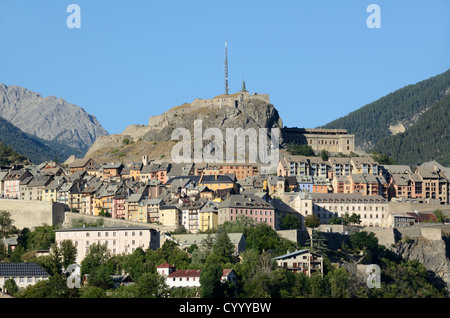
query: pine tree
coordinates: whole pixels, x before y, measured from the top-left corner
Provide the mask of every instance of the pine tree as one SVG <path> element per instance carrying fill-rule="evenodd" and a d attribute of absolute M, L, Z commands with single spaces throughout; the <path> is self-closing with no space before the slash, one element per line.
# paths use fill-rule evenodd
<path fill-rule="evenodd" d="M 311 236 L 307 241 L 307 243 L 310 247 L 310 251 L 313 252 L 317 253 L 321 255 L 325 255 L 329 250 L 327 244 L 326 238 L 318 231 L 314 229 L 313 228 Z"/>

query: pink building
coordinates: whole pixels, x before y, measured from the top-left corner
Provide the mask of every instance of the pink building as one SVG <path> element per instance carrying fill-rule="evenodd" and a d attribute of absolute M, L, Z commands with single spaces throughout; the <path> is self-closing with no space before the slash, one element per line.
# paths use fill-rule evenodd
<path fill-rule="evenodd" d="M 20 186 L 21 181 L 28 177 L 32 176 L 30 172 L 28 170 L 24 169 L 19 169 L 21 170 L 12 170 L 5 176 L 3 180 L 4 182 L 4 194 L 5 198 L 14 198 L 21 199 Z"/>
<path fill-rule="evenodd" d="M 254 220 L 256 223 L 265 222 L 273 228 L 276 228 L 275 207 L 260 197 L 247 195 L 232 195 L 221 203 L 218 208 L 218 223 L 222 224 L 227 221 L 235 221 L 241 215 Z"/>

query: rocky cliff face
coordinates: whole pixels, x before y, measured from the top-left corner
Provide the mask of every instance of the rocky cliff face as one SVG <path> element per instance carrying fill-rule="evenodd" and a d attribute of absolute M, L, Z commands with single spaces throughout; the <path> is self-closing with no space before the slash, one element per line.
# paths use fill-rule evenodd
<path fill-rule="evenodd" d="M 195 104 L 185 104 L 174 107 L 162 114 L 150 119 L 148 126 L 130 127 L 120 134 L 105 136 L 98 139 L 87 153 L 85 157 L 96 157 L 109 160 L 115 159 L 113 153 L 140 156 L 147 154 L 150 159 L 170 158 L 170 151 L 174 144 L 171 140 L 173 131 L 178 128 L 186 128 L 191 134 L 194 140 L 194 123 L 201 120 L 202 133 L 209 128 L 219 128 L 225 140 L 228 128 L 241 128 L 245 130 L 252 128 L 259 133 L 259 128 L 268 128 L 268 142 L 270 146 L 271 128 L 282 128 L 282 121 L 275 107 L 266 98 L 259 98 L 255 96 L 248 96 L 240 101 L 238 93 L 231 97 L 232 101 L 222 105 L 217 97 L 210 100 L 195 101 Z M 135 143 L 131 146 L 124 147 L 122 140 L 132 138 Z M 211 140 L 206 140 L 203 145 L 208 144 Z M 157 147 L 161 147 L 161 151 L 155 151 Z M 197 106 L 204 102 L 204 106 Z M 282 142 L 280 133 L 280 143 Z"/>
<path fill-rule="evenodd" d="M 44 98 L 39 94 L 18 86 L 7 86 L 0 83 L 0 116 L 4 118 L 25 132 L 47 140 L 56 142 L 86 151 L 94 142 L 98 137 L 108 134 L 94 116 L 88 113 L 82 108 L 67 102 L 65 100 L 51 96 Z"/>
<path fill-rule="evenodd" d="M 277 111 L 273 105 L 262 100 L 253 99 L 255 100 L 245 100 L 242 104 L 238 103 L 234 106 L 210 107 L 196 108 L 190 111 L 190 104 L 179 106 L 178 110 L 182 109 L 185 111 L 176 113 L 171 110 L 163 114 L 165 119 L 163 123 L 157 127 L 152 127 L 143 138 L 145 140 L 156 140 L 165 141 L 170 140 L 172 131 L 176 128 L 186 128 L 193 134 L 194 121 L 202 120 L 203 130 L 210 128 L 219 128 L 225 134 L 227 128 L 243 128 L 244 130 L 250 128 L 282 128 L 282 122 Z"/>
<path fill-rule="evenodd" d="M 436 277 L 442 279 L 450 291 L 450 260 L 447 253 L 449 248 L 446 244 L 446 240 L 428 240 L 421 237 L 419 238 L 412 239 L 408 242 L 404 242 L 391 246 L 389 249 L 403 258 L 407 260 L 417 260 L 422 264 L 430 271 L 434 273 Z"/>

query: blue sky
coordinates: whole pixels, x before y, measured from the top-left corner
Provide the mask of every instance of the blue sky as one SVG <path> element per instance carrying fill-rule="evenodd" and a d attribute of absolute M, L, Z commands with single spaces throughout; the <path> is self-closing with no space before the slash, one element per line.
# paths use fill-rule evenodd
<path fill-rule="evenodd" d="M 439 74 L 450 68 L 450 0 L 361 0 L 271 1 L 259 0 L 223 1 L 173 0 L 169 1 L 139 0 L 122 1 L 114 0 L 27 0 L 1 0 L 0 5 L 0 83 L 22 86 L 45 96 L 54 95 L 82 107 L 95 116 L 109 133 L 120 133 L 130 124 L 147 124 L 149 117 L 196 98 L 211 98 L 224 92 L 224 42 L 228 40 L 229 84 L 231 93 L 240 90 L 244 78 L 250 92 L 267 93 L 282 117 L 284 125 L 313 128 L 340 117 L 400 88 Z M 79 5 L 81 12 L 81 29 L 69 29 L 65 23 L 69 14 L 65 9 L 72 3 Z M 381 8 L 381 28 L 368 28 L 366 21 L 370 14 L 365 10 L 372 2 Z"/>

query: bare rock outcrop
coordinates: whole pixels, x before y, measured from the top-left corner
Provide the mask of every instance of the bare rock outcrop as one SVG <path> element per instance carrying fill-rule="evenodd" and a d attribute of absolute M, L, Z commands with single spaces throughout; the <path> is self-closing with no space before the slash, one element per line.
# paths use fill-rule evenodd
<path fill-rule="evenodd" d="M 416 260 L 423 264 L 427 270 L 433 272 L 436 277 L 444 282 L 450 291 L 450 260 L 447 253 L 448 247 L 445 239 L 439 240 L 429 240 L 422 237 L 418 238 L 411 239 L 406 242 L 400 242 L 388 248 L 393 252 L 399 255 L 406 260 Z"/>
<path fill-rule="evenodd" d="M 86 151 L 94 142 L 99 136 L 108 135 L 108 132 L 101 126 L 96 117 L 90 114 L 80 107 L 55 96 L 43 97 L 39 94 L 31 91 L 19 86 L 7 86 L 0 83 L 0 116 L 4 118 L 23 131 L 46 140 L 52 141 Z"/>
<path fill-rule="evenodd" d="M 152 145 L 166 145 L 165 153 L 155 151 L 156 157 L 149 159 L 159 159 L 162 155 L 167 159 L 170 155 L 170 147 L 174 145 L 172 141 L 172 132 L 178 128 L 186 128 L 191 134 L 192 140 L 196 137 L 194 133 L 194 123 L 201 121 L 202 133 L 209 128 L 219 128 L 225 140 L 228 128 L 241 128 L 245 130 L 252 128 L 259 132 L 259 128 L 267 128 L 267 142 L 270 146 L 271 128 L 283 128 L 282 121 L 275 107 L 270 103 L 268 95 L 264 94 L 260 95 L 256 94 L 251 95 L 246 91 L 228 95 L 217 96 L 212 99 L 196 99 L 191 103 L 187 103 L 172 108 L 160 115 L 150 117 L 149 125 L 132 125 L 119 134 L 100 137 L 87 152 L 86 157 L 95 156 L 111 158 L 111 152 L 119 153 L 124 148 L 123 139 L 132 139 L 134 143 Z M 145 154 L 151 155 L 153 149 L 141 146 L 142 150 L 138 149 L 138 145 L 133 145 L 133 154 L 137 156 Z M 281 145 L 282 139 L 281 132 L 279 141 Z M 205 141 L 204 145 L 209 143 L 211 141 Z"/>

